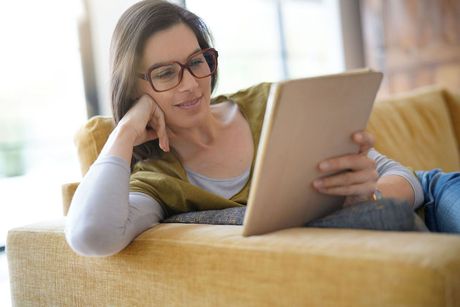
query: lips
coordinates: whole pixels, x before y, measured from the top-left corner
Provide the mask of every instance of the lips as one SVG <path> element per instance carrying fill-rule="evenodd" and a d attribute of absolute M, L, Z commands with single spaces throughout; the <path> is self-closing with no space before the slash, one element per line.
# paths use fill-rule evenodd
<path fill-rule="evenodd" d="M 202 97 L 200 97 L 190 100 L 188 100 L 179 104 L 175 105 L 176 107 L 188 109 L 198 105 Z"/>

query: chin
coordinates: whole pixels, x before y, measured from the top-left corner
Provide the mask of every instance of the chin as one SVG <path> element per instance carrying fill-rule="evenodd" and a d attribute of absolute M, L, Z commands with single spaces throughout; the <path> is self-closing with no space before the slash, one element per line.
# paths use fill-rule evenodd
<path fill-rule="evenodd" d="M 183 112 L 183 114 L 177 114 L 180 112 L 173 112 L 173 115 L 168 118 L 170 118 L 169 125 L 174 126 L 180 129 L 186 129 L 196 127 L 203 123 L 209 115 L 210 111 L 209 105 L 205 106 L 201 106 L 197 112 Z"/>

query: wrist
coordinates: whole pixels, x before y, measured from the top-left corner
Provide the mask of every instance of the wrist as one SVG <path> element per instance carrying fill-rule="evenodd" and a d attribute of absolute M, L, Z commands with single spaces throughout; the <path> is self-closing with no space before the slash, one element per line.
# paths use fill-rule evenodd
<path fill-rule="evenodd" d="M 381 177 L 380 177 L 377 183 L 377 189 L 382 193 L 385 198 L 390 198 L 407 201 L 411 206 L 414 202 L 414 193 L 412 187 L 409 183 L 404 177 L 397 175 L 386 175 Z"/>
<path fill-rule="evenodd" d="M 132 148 L 135 144 L 135 141 L 137 137 L 137 133 L 135 129 L 129 125 L 125 123 L 119 123 L 115 128 L 110 136 L 117 140 L 122 140 L 123 143 L 126 144 L 132 145 Z"/>
<path fill-rule="evenodd" d="M 373 193 L 371 197 L 372 200 L 377 201 L 383 199 L 383 195 L 381 191 L 380 190 L 376 188 Z"/>
<path fill-rule="evenodd" d="M 132 154 L 136 135 L 133 129 L 126 125 L 117 125 L 110 135 L 103 148 L 101 154 L 101 156 L 107 155 L 119 157 L 123 159 L 129 163 L 131 163 Z"/>

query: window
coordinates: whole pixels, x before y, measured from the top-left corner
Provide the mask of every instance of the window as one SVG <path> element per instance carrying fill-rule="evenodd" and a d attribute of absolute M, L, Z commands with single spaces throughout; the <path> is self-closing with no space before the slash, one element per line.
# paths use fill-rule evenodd
<path fill-rule="evenodd" d="M 242 0 L 224 1 L 202 0 L 186 0 L 187 8 L 202 18 L 209 27 L 213 35 L 215 46 L 219 53 L 219 83 L 216 93 L 228 93 L 265 81 L 277 81 L 288 78 L 306 77 L 321 74 L 336 72 L 344 70 L 343 53 L 341 42 L 339 4 L 337 0 Z"/>
<path fill-rule="evenodd" d="M 0 51 L 0 109 L 0 120 L 1 124 L 0 139 L 0 245 L 4 245 L 7 230 L 16 226 L 62 216 L 61 184 L 79 180 L 80 176 L 73 136 L 79 127 L 86 119 L 86 113 L 77 30 L 77 20 L 80 2 L 76 0 L 69 1 L 49 0 L 38 1 L 29 0 L 20 2 L 12 1 L 2 3 L 0 13 L 0 36 L 3 42 Z"/>

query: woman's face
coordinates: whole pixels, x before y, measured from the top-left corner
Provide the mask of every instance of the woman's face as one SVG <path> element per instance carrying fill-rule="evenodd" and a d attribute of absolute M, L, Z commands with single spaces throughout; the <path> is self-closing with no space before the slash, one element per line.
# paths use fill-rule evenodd
<path fill-rule="evenodd" d="M 164 112 L 166 123 L 170 128 L 186 128 L 194 126 L 207 115 L 209 111 L 211 91 L 211 76 L 202 79 L 198 79 L 191 75 L 189 71 L 185 69 L 183 73 L 183 77 L 179 85 L 165 92 L 155 92 L 147 80 L 138 79 L 138 89 L 141 95 L 146 94 L 150 95 Z M 146 42 L 139 68 L 139 72 L 144 73 L 153 65 L 166 64 L 175 61 L 184 64 L 188 61 L 189 56 L 201 50 L 196 37 L 192 30 L 182 22 L 165 30 L 160 31 L 152 35 Z"/>

